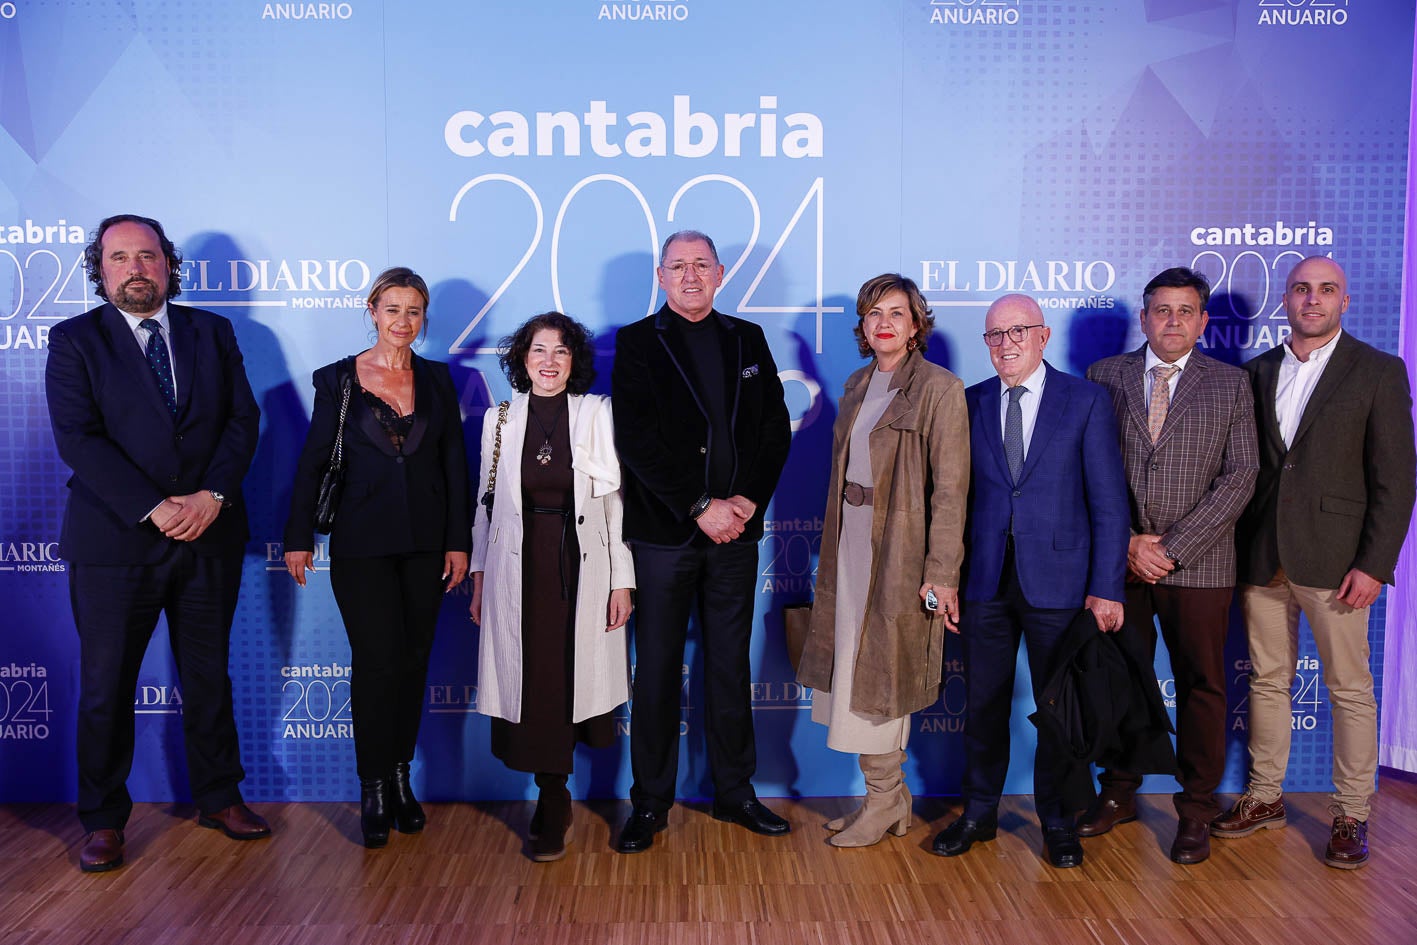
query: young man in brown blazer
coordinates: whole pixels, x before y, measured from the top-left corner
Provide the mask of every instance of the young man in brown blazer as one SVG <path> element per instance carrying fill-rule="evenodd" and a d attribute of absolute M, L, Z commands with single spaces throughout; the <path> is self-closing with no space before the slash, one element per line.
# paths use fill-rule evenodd
<path fill-rule="evenodd" d="M 1258 466 L 1253 400 L 1246 373 L 1194 350 L 1206 324 L 1210 286 L 1203 276 L 1188 268 L 1170 268 L 1145 285 L 1140 323 L 1148 343 L 1138 350 L 1099 361 L 1088 370 L 1088 378 L 1108 389 L 1117 415 L 1131 507 L 1132 535 L 1129 546 L 1124 628 L 1116 638 L 1147 666 L 1154 659 L 1158 620 L 1175 676 L 1177 712 L 1177 753 L 1181 790 L 1173 798 L 1180 822 L 1170 856 L 1176 863 L 1193 864 L 1208 859 L 1210 823 L 1220 812 L 1215 793 L 1225 769 L 1226 680 L 1224 650 L 1235 580 L 1234 527 L 1252 494 Z M 1136 819 L 1134 796 L 1142 776 L 1111 768 L 1100 773 L 1100 798 L 1078 823 L 1078 836 L 1091 837 L 1108 832 L 1114 825 Z"/>
<path fill-rule="evenodd" d="M 1344 270 L 1330 258 L 1310 257 L 1297 264 L 1287 278 L 1284 303 L 1292 334 L 1289 340 L 1246 364 L 1255 397 L 1261 465 L 1254 498 L 1238 526 L 1240 592 L 1250 650 L 1250 777 L 1246 794 L 1211 827 L 1215 837 L 1241 837 L 1287 823 L 1281 792 L 1289 755 L 1299 613 L 1306 615 L 1321 657 L 1332 710 L 1334 815 L 1325 863 L 1350 870 L 1368 862 L 1367 823 L 1377 768 L 1377 716 L 1369 658 L 1368 609 L 1392 577 L 1413 509 L 1417 471 L 1409 380 L 1402 361 L 1355 339 L 1340 327 L 1349 302 Z"/>

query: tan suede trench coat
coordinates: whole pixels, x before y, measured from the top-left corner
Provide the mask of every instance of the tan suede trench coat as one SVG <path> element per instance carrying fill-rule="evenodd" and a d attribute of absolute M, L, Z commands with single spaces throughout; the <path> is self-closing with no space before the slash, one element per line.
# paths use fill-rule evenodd
<path fill-rule="evenodd" d="M 970 463 L 969 428 L 963 385 L 956 376 L 912 351 L 894 373 L 890 386 L 898 390 L 869 436 L 874 486 L 872 538 L 873 567 L 850 701 L 852 711 L 873 718 L 899 718 L 933 704 L 941 684 L 945 626 L 943 620 L 925 610 L 918 595 L 922 583 L 959 587 Z M 831 692 L 834 658 L 834 630 L 841 503 L 850 433 L 877 362 L 873 361 L 847 379 L 834 428 L 832 466 L 810 629 L 799 665 L 798 681 L 813 688 Z"/>

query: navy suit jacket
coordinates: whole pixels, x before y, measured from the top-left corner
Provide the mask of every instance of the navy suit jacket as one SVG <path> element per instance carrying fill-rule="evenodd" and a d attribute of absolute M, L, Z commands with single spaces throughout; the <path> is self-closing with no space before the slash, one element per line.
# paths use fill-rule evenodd
<path fill-rule="evenodd" d="M 150 563 L 162 556 L 170 541 L 145 517 L 168 496 L 211 490 L 224 494 L 229 504 L 191 546 L 199 555 L 238 554 L 249 535 L 241 484 L 255 453 L 259 430 L 259 410 L 250 388 L 231 322 L 217 314 L 168 303 L 168 313 L 178 407 L 175 419 L 165 406 L 154 375 L 130 327 L 116 307 L 108 303 L 57 324 L 50 332 L 45 391 L 59 455 L 73 471 L 59 545 L 60 556 L 77 563 L 128 565 Z"/>
<path fill-rule="evenodd" d="M 1001 415 L 1002 383 L 997 376 L 968 388 L 965 395 L 970 417 L 972 475 L 968 511 L 966 572 L 963 584 L 964 599 L 986 601 L 997 597 L 1011 520 L 1013 527 L 1017 573 L 1026 602 L 1037 608 L 1077 608 L 1088 595 L 1122 602 L 1131 517 L 1113 406 L 1104 388 L 1046 366 L 1047 375 L 1034 430 L 1017 485 L 1012 481 L 1003 449 Z"/>
<path fill-rule="evenodd" d="M 447 364 L 412 356 L 415 394 L 415 419 L 401 449 L 395 447 L 356 385 L 352 388 L 344 434 L 345 481 L 330 538 L 331 556 L 366 557 L 422 552 L 471 551 L 470 493 L 459 402 Z M 333 447 L 341 401 L 340 370 L 354 371 L 353 359 L 345 359 L 314 371 L 315 402 L 309 432 L 299 461 L 284 538 L 284 551 L 313 551 L 313 518 L 320 482 Z"/>

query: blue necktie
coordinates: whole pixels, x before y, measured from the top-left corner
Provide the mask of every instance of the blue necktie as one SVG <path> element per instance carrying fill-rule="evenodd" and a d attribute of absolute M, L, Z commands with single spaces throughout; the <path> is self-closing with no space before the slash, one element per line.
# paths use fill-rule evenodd
<path fill-rule="evenodd" d="M 1018 482 L 1024 459 L 1024 449 L 1020 398 L 1028 390 L 1021 385 L 1009 388 L 1009 402 L 1007 406 L 1004 429 L 1004 449 L 1011 476 L 1015 484 Z"/>
<path fill-rule="evenodd" d="M 167 346 L 161 336 L 161 325 L 154 319 L 144 319 L 139 326 L 148 333 L 145 349 L 146 358 L 156 377 L 165 404 L 175 419 L 177 413 L 177 404 L 175 398 L 175 384 Z"/>

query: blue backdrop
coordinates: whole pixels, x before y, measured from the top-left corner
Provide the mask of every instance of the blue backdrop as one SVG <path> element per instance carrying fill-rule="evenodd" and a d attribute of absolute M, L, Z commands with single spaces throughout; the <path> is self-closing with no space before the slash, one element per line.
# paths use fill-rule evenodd
<path fill-rule="evenodd" d="M 597 0 L 196 4 L 0 1 L 0 543 L 0 801 L 73 799 L 77 648 L 56 541 L 68 472 L 55 454 L 41 388 L 48 327 L 95 304 L 79 263 L 88 229 L 110 212 L 139 212 L 160 218 L 186 253 L 183 301 L 232 318 L 263 413 L 260 447 L 246 486 L 254 521 L 230 659 L 250 800 L 327 800 L 354 795 L 346 639 L 323 574 L 299 593 L 279 565 L 289 482 L 312 404 L 311 370 L 370 343 L 362 303 L 372 275 L 391 263 L 416 267 L 434 288 L 426 356 L 447 358 L 461 387 L 471 452 L 484 407 L 510 394 L 491 353 L 498 339 L 534 312 L 561 308 L 596 329 L 601 390 L 607 389 L 613 330 L 658 306 L 652 269 L 659 240 L 683 226 L 712 233 L 729 270 L 718 307 L 762 323 L 783 374 L 796 433 L 762 544 L 753 688 L 763 796 L 854 794 L 861 779 L 852 758 L 829 752 L 785 661 L 778 610 L 811 594 L 837 394 L 859 360 L 851 334 L 857 285 L 884 270 L 919 280 L 938 316 L 929 356 L 973 384 L 992 371 L 980 335 L 986 304 L 1006 290 L 1037 296 L 1054 328 L 1051 361 L 1069 372 L 1142 342 L 1136 319 L 1141 286 L 1163 267 L 1195 264 L 1215 281 L 1206 351 L 1239 362 L 1283 339 L 1282 278 L 1302 255 L 1329 252 L 1348 269 L 1353 302 L 1344 327 L 1381 349 L 1397 351 L 1413 33 L 1411 5 L 1334 0 L 968 0 L 602 3 Z M 477 715 L 476 635 L 464 591 L 449 597 L 441 621 L 415 780 L 432 799 L 524 797 L 531 785 L 490 758 L 486 719 Z M 146 801 L 187 796 L 180 744 L 181 695 L 161 629 L 141 674 L 135 796 Z M 910 786 L 921 795 L 957 792 L 964 702 L 958 647 L 950 649 L 941 703 L 912 719 Z M 1293 790 L 1327 790 L 1330 725 L 1317 660 L 1306 635 L 1295 683 Z M 698 659 L 691 649 L 683 696 L 684 797 L 707 794 Z M 626 740 L 578 759 L 577 794 L 625 795 L 629 781 Z M 1244 634 L 1234 625 L 1230 791 L 1243 783 L 1246 710 Z M 1031 791 L 1028 685 L 1019 679 L 1010 792 Z M 1381 653 L 1382 603 L 1374 608 L 1374 653 Z M 1175 698 L 1163 654 L 1158 685 Z"/>

